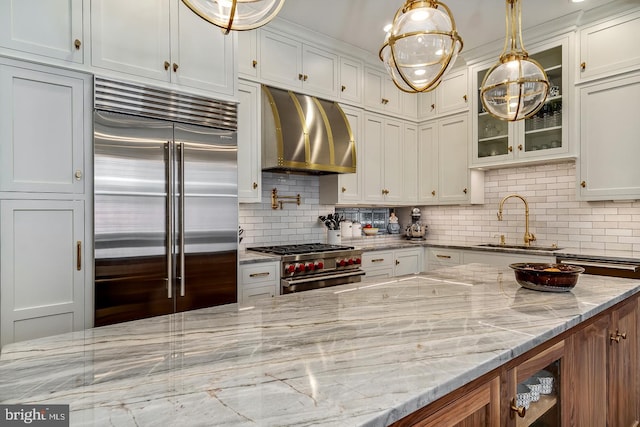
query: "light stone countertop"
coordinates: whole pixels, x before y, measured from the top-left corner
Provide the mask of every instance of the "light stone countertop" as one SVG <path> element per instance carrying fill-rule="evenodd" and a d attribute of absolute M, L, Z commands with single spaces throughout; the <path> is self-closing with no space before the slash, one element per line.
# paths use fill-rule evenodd
<path fill-rule="evenodd" d="M 640 281 L 583 275 L 572 292 L 559 294 L 531 291 L 518 287 L 511 270 L 473 264 L 389 280 L 365 280 L 359 283 L 263 299 L 252 309 L 238 311 L 235 304 L 119 324 L 4 346 L 0 358 L 0 399 L 1 403 L 50 404 L 71 404 L 71 425 L 157 426 L 385 426 L 640 291 Z"/>

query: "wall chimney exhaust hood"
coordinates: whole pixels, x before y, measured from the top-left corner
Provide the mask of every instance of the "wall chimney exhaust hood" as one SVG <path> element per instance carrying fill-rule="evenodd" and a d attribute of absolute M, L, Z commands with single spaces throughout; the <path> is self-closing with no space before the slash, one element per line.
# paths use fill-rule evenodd
<path fill-rule="evenodd" d="M 322 175 L 341 173 L 356 173 L 356 160 L 355 143 L 349 123 L 343 111 L 337 103 L 301 94 L 262 85 L 262 169 L 266 171 L 290 173 Z"/>

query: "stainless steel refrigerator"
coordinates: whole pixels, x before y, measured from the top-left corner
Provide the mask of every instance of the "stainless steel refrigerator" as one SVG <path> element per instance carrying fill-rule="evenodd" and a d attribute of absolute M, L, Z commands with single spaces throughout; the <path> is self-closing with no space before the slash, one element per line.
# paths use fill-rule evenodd
<path fill-rule="evenodd" d="M 115 102 L 111 93 L 96 82 L 96 110 L 94 114 L 95 322 L 96 326 L 229 303 L 237 302 L 236 283 L 238 228 L 237 173 L 237 148 L 235 122 L 222 126 L 228 129 L 180 122 L 175 120 L 209 123 L 194 115 L 189 118 L 167 115 L 167 120 L 161 119 L 168 111 L 132 110 L 124 104 L 119 93 Z"/>

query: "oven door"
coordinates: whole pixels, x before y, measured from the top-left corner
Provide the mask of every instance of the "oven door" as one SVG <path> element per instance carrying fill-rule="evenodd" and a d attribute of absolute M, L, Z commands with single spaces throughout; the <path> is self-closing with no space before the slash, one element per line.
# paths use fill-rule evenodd
<path fill-rule="evenodd" d="M 315 289 L 346 284 L 360 282 L 361 280 L 361 276 L 365 275 L 365 271 L 360 269 L 355 269 L 353 270 L 343 271 L 331 273 L 308 276 L 297 278 L 289 278 L 281 279 L 281 294 L 285 294 Z"/>

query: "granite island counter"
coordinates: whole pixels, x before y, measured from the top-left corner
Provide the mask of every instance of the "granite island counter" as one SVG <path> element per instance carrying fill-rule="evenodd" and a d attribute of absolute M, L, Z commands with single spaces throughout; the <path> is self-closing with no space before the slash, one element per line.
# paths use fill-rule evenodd
<path fill-rule="evenodd" d="M 620 302 L 640 293 L 640 281 L 583 275 L 572 292 L 560 294 L 543 293 L 520 288 L 511 270 L 473 264 L 398 279 L 370 281 L 267 299 L 246 310 L 238 310 L 235 304 L 130 322 L 4 346 L 0 355 L 0 403 L 69 404 L 71 425 L 290 426 L 386 426 L 487 373 Z"/>

